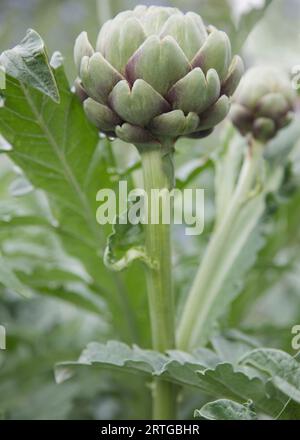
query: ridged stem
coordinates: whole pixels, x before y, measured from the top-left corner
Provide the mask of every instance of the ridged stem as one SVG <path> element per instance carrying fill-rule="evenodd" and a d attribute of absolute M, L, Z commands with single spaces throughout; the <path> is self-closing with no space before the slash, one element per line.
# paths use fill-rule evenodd
<path fill-rule="evenodd" d="M 186 302 L 179 325 L 177 337 L 177 348 L 187 351 L 201 345 L 202 334 L 207 325 L 211 310 L 218 298 L 219 289 L 215 287 L 222 285 L 224 273 L 222 263 L 226 264 L 227 255 L 234 243 L 228 241 L 240 211 L 249 196 L 257 175 L 260 169 L 260 165 L 262 160 L 263 146 L 257 142 L 253 142 L 246 154 L 235 191 L 223 215 L 223 219 L 218 225 L 212 236 L 195 278 Z"/>
<path fill-rule="evenodd" d="M 172 154 L 168 148 L 156 147 L 141 149 L 140 148 L 144 181 L 144 188 L 148 197 L 148 220 L 145 226 L 146 244 L 147 253 L 154 265 L 153 268 L 147 267 L 147 279 L 148 297 L 151 323 L 152 343 L 153 349 L 162 352 L 175 347 L 174 310 L 171 265 L 171 249 L 170 224 L 163 224 L 162 209 L 162 203 L 157 204 L 152 200 L 151 195 L 153 189 L 160 190 L 170 189 L 173 184 L 172 169 Z M 176 390 L 173 384 L 157 379 L 153 382 L 153 418 L 159 420 L 176 418 Z M 152 222 L 151 215 L 155 217 L 156 213 L 159 220 L 157 224 Z"/>

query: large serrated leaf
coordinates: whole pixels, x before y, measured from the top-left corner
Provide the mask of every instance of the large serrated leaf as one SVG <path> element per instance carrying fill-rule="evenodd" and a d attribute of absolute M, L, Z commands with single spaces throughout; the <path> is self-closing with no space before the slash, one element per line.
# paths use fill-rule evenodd
<path fill-rule="evenodd" d="M 105 267 L 102 261 L 102 253 L 105 245 L 104 230 L 96 222 L 96 194 L 100 188 L 111 188 L 113 184 L 110 178 L 104 153 L 103 154 L 104 142 L 100 142 L 97 130 L 87 121 L 81 104 L 71 89 L 66 77 L 60 56 L 56 53 L 52 61 L 52 71 L 59 90 L 60 104 L 55 103 L 49 96 L 7 74 L 6 88 L 3 92 L 3 104 L 0 108 L 0 132 L 10 149 L 8 153 L 10 157 L 23 171 L 34 188 L 41 189 L 46 193 L 55 222 L 54 236 L 61 240 L 66 251 L 78 259 L 85 268 L 93 282 L 96 294 L 107 297 L 115 320 L 113 329 L 123 328 L 119 331 L 128 339 L 134 321 L 126 302 L 127 291 L 123 282 L 118 279 L 119 275 L 112 275 Z M 58 291 L 43 285 L 43 292 L 58 295 Z M 95 307 L 84 299 L 82 306 Z M 44 58 L 45 66 L 48 70 L 48 60 Z M 78 301 L 75 294 L 73 300 Z M 64 288 L 61 292 L 69 291 Z"/>
<path fill-rule="evenodd" d="M 72 376 L 72 369 L 77 366 L 90 365 L 100 365 L 103 367 L 109 367 L 120 368 L 124 371 L 134 371 L 152 375 L 156 371 L 161 371 L 166 361 L 165 355 L 149 350 L 142 350 L 138 347 L 135 346 L 132 348 L 125 344 L 115 341 L 110 341 L 105 344 L 102 344 L 94 342 L 90 343 L 82 353 L 77 362 L 66 362 L 59 364 L 56 368 L 55 373 L 56 381 L 59 383 Z"/>
<path fill-rule="evenodd" d="M 269 385 L 258 376 L 251 376 L 247 374 L 247 369 L 236 369 L 231 363 L 222 363 L 214 353 L 204 349 L 196 350 L 190 354 L 184 352 L 171 350 L 164 354 L 149 350 L 145 350 L 136 346 L 130 347 L 125 344 L 115 341 L 111 341 L 106 344 L 93 342 L 88 345 L 77 362 L 64 362 L 56 366 L 56 380 L 60 383 L 72 376 L 76 368 L 84 366 L 90 366 L 106 368 L 147 375 L 153 378 L 157 377 L 184 386 L 194 387 L 210 395 L 244 402 L 251 399 L 259 410 L 271 415 L 276 415 L 281 411 L 285 403 L 285 396 L 277 395 Z"/>
<path fill-rule="evenodd" d="M 59 93 L 54 75 L 49 64 L 45 46 L 43 40 L 36 31 L 29 29 L 24 39 L 15 47 L 2 53 L 0 57 L 0 64 L 4 67 L 7 74 L 28 86 L 30 86 L 42 92 L 58 103 L 60 100 Z"/>
<path fill-rule="evenodd" d="M 80 106 L 76 98 L 70 91 L 62 70 L 55 72 L 59 81 L 62 100 L 60 105 L 55 104 L 50 99 L 38 92 L 9 77 L 7 79 L 7 87 L 4 93 L 5 101 L 4 107 L 0 109 L 0 129 L 5 138 L 10 142 L 13 148 L 9 154 L 16 163 L 24 169 L 31 182 L 37 187 L 46 190 L 80 215 L 84 217 L 92 214 L 85 190 L 85 179 L 97 142 L 97 135 L 88 124 L 85 119 Z M 93 218 L 94 228 L 97 221 Z"/>
<path fill-rule="evenodd" d="M 138 372 L 152 376 L 161 376 L 167 380 L 171 380 L 189 385 L 193 385 L 198 382 L 197 371 L 202 370 L 217 364 L 218 359 L 213 353 L 206 349 L 197 350 L 191 354 L 186 353 L 174 350 L 171 350 L 164 354 L 149 350 L 142 349 L 137 346 L 130 347 L 123 343 L 116 341 L 110 341 L 104 344 L 93 342 L 89 344 L 82 354 L 77 362 L 66 362 L 57 366 L 56 373 L 57 382 L 61 382 L 71 372 L 72 368 L 82 365 L 94 365 L 96 366 L 120 368 L 125 371 Z"/>
<path fill-rule="evenodd" d="M 108 282 L 106 273 L 98 255 L 101 238 L 101 231 L 96 221 L 96 194 L 106 177 L 97 150 L 97 145 L 99 140 L 97 130 L 88 123 L 84 114 L 82 107 L 76 97 L 71 91 L 62 66 L 58 65 L 54 72 L 61 99 L 60 104 L 56 104 L 52 99 L 33 88 L 7 75 L 6 88 L 3 92 L 4 98 L 4 106 L 0 108 L 0 132 L 13 148 L 9 153 L 12 160 L 23 169 L 27 177 L 34 187 L 45 190 L 49 196 L 63 238 L 67 236 L 66 242 L 70 252 L 80 256 L 90 272 L 95 279 L 101 279 L 102 283 Z"/>

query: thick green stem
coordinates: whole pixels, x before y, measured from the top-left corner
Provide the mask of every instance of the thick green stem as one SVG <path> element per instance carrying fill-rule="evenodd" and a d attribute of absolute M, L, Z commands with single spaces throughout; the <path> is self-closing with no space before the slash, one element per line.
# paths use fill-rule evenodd
<path fill-rule="evenodd" d="M 247 151 L 237 186 L 231 200 L 223 213 L 223 219 L 218 225 L 212 236 L 203 260 L 199 268 L 190 292 L 187 299 L 179 326 L 177 338 L 177 346 L 183 350 L 187 350 L 197 347 L 201 340 L 201 334 L 206 327 L 210 311 L 218 297 L 219 291 L 227 271 L 223 267 L 223 262 L 226 269 L 228 254 L 232 251 L 231 244 L 227 242 L 232 240 L 230 234 L 234 227 L 235 223 L 242 208 L 250 193 L 260 168 L 260 164 L 262 157 L 262 146 L 257 143 L 253 143 L 252 148 Z"/>
<path fill-rule="evenodd" d="M 171 266 L 171 250 L 170 223 L 164 225 L 162 211 L 163 203 L 157 203 L 157 199 L 152 199 L 151 194 L 153 189 L 158 190 L 164 190 L 169 189 L 173 185 L 171 167 L 172 161 L 170 152 L 166 152 L 163 148 L 154 148 L 141 149 L 142 164 L 144 180 L 144 188 L 148 197 L 148 220 L 145 226 L 146 240 L 146 247 L 147 253 L 153 262 L 153 268 L 147 268 L 147 280 L 153 349 L 162 352 L 174 348 L 175 344 L 174 325 L 174 311 Z M 174 385 L 157 379 L 153 385 L 153 419 L 172 419 L 176 418 L 176 394 Z M 158 219 L 157 224 L 152 221 L 156 218 Z"/>

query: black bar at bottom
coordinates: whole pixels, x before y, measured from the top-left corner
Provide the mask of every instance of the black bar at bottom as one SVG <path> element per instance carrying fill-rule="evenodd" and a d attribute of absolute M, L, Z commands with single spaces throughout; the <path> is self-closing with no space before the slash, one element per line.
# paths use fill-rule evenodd
<path fill-rule="evenodd" d="M 267 425 L 259 421 L 246 421 L 234 422 L 234 427 L 230 426 L 232 422 L 224 421 L 143 421 L 139 420 L 135 421 L 81 421 L 76 420 L 72 421 L 0 421 L 0 439 L 3 440 L 12 436 L 20 434 L 22 438 L 41 439 L 44 435 L 53 437 L 53 439 L 60 438 L 65 435 L 72 439 L 80 438 L 85 440 L 104 439 L 108 437 L 113 437 L 117 439 L 128 438 L 143 438 L 160 437 L 173 438 L 179 436 L 184 436 L 184 438 L 201 438 L 205 435 L 217 434 L 221 430 L 223 434 L 232 436 L 234 434 L 240 435 L 262 433 L 266 428 L 269 436 L 273 428 L 277 435 L 281 432 L 286 435 L 287 421 L 267 421 Z"/>

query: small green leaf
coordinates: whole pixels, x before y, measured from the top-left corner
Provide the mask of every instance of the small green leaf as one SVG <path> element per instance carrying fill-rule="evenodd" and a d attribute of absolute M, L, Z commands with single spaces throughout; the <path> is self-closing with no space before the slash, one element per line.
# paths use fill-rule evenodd
<path fill-rule="evenodd" d="M 147 264 L 148 266 L 153 268 L 154 264 L 147 255 L 144 245 L 144 232 L 141 223 L 135 224 L 137 225 L 132 224 L 128 218 L 128 211 L 126 211 L 116 218 L 115 224 L 112 226 L 113 232 L 108 236 L 107 245 L 104 254 L 104 263 L 110 270 L 119 271 L 126 269 L 134 260 L 140 260 Z M 128 209 L 132 206 L 131 202 Z"/>
<path fill-rule="evenodd" d="M 29 29 L 24 39 L 15 47 L 2 53 L 0 57 L 0 62 L 4 67 L 7 74 L 23 83 L 36 89 L 47 95 L 56 102 L 59 103 L 60 99 L 58 90 L 54 75 L 49 63 L 44 43 L 38 33 L 31 29 Z"/>
<path fill-rule="evenodd" d="M 213 402 L 210 402 L 205 405 L 199 410 L 195 410 L 194 417 L 202 417 L 209 420 L 256 420 L 257 416 L 255 412 L 251 409 L 250 403 L 242 404 L 238 403 L 231 400 L 224 399 L 220 399 Z"/>

